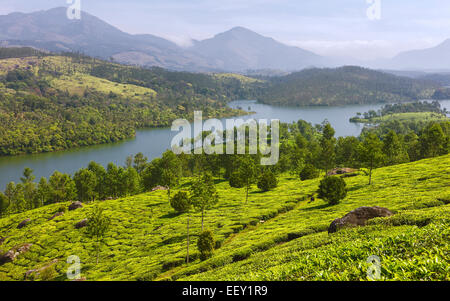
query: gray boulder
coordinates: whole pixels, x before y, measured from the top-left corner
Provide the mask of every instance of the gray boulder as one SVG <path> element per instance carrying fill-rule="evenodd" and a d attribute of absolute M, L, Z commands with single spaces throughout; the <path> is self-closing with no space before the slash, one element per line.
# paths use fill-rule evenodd
<path fill-rule="evenodd" d="M 344 227 L 365 226 L 368 220 L 378 217 L 386 217 L 394 215 L 391 211 L 386 208 L 375 206 L 373 207 L 361 207 L 354 210 L 350 212 L 343 217 L 334 220 L 329 227 L 328 233 L 333 233 L 338 231 L 339 229 Z"/>

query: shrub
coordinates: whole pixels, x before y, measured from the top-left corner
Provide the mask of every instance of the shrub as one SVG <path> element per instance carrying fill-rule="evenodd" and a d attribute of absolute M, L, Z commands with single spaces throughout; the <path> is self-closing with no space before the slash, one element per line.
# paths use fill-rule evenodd
<path fill-rule="evenodd" d="M 306 164 L 305 166 L 300 173 L 300 179 L 303 181 L 317 178 L 319 175 L 319 171 L 311 164 Z"/>
<path fill-rule="evenodd" d="M 200 252 L 200 258 L 202 261 L 207 259 L 211 257 L 214 251 L 215 244 L 215 240 L 213 236 L 213 234 L 210 230 L 206 230 L 200 234 L 199 239 L 197 244 L 199 252 Z"/>
<path fill-rule="evenodd" d="M 332 205 L 338 204 L 340 200 L 344 199 L 347 194 L 347 190 L 345 181 L 341 178 L 336 176 L 331 176 L 329 177 L 325 177 L 320 183 L 318 193 L 319 198 L 323 199 Z"/>
<path fill-rule="evenodd" d="M 277 179 L 273 172 L 269 171 L 267 171 L 263 173 L 259 180 L 257 184 L 258 188 L 262 190 L 263 191 L 268 191 L 277 187 L 278 183 Z"/>
<path fill-rule="evenodd" d="M 170 201 L 170 203 L 173 209 L 179 213 L 183 213 L 189 211 L 191 207 L 191 205 L 189 199 L 188 193 L 183 191 L 179 191 Z"/>
<path fill-rule="evenodd" d="M 245 186 L 245 182 L 243 178 L 239 172 L 233 172 L 230 177 L 229 180 L 229 185 L 234 188 L 242 188 Z"/>
<path fill-rule="evenodd" d="M 67 207 L 63 205 L 61 206 L 59 206 L 56 212 L 59 213 L 61 212 L 64 213 L 67 211 Z"/>

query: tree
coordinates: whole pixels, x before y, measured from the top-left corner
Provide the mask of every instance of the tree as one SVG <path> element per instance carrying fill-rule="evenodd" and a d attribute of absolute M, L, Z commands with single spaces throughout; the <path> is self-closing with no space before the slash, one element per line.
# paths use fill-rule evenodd
<path fill-rule="evenodd" d="M 375 133 L 369 132 L 364 138 L 363 142 L 359 145 L 358 150 L 359 157 L 361 161 L 365 167 L 369 168 L 369 185 L 371 185 L 372 174 L 372 170 L 380 165 L 383 160 L 382 143 L 378 137 Z"/>
<path fill-rule="evenodd" d="M 24 196 L 23 185 L 21 184 L 17 184 L 17 185 L 13 182 L 11 182 L 6 185 L 5 193 L 4 193 L 8 200 L 9 206 L 11 212 L 21 212 L 25 209 L 24 202 Z"/>
<path fill-rule="evenodd" d="M 201 212 L 202 216 L 202 232 L 204 228 L 204 214 L 205 210 L 209 209 L 218 202 L 218 195 L 213 180 L 212 175 L 208 173 L 204 173 L 203 175 L 193 182 L 190 189 L 191 191 L 191 203 L 197 210 Z"/>
<path fill-rule="evenodd" d="M 76 196 L 76 186 L 74 182 L 68 174 L 63 174 L 57 171 L 55 171 L 53 175 L 49 178 L 50 196 L 50 202 L 55 203 L 73 200 Z"/>
<path fill-rule="evenodd" d="M 9 201 L 7 197 L 1 191 L 0 193 L 0 218 L 5 216 L 6 213 L 9 206 Z"/>
<path fill-rule="evenodd" d="M 116 198 L 121 195 L 121 186 L 124 184 L 122 183 L 121 170 L 112 162 L 108 164 L 105 177 L 105 196 L 107 197 L 111 197 Z"/>
<path fill-rule="evenodd" d="M 105 181 L 106 177 L 106 172 L 105 168 L 101 165 L 93 161 L 92 160 L 89 164 L 87 169 L 91 171 L 95 174 L 96 178 L 96 185 L 94 191 L 96 192 L 97 198 L 102 200 L 106 198 L 106 185 Z"/>
<path fill-rule="evenodd" d="M 404 163 L 409 161 L 408 155 L 403 146 L 396 133 L 391 129 L 383 138 L 383 147 L 382 149 L 385 156 L 387 166 L 388 165 L 392 165 L 397 164 Z"/>
<path fill-rule="evenodd" d="M 334 167 L 336 159 L 335 149 L 336 141 L 334 137 L 335 131 L 330 124 L 331 123 L 326 123 L 322 131 L 322 136 L 320 139 L 321 152 L 320 155 L 320 164 L 326 173 Z"/>
<path fill-rule="evenodd" d="M 82 202 L 87 202 L 95 200 L 97 194 L 96 194 L 95 190 L 97 183 L 97 178 L 95 174 L 91 171 L 87 169 L 81 169 L 75 173 L 74 177 L 74 181 L 76 186 L 78 195 L 78 199 Z"/>
<path fill-rule="evenodd" d="M 208 230 L 203 231 L 202 229 L 202 232 L 199 237 L 197 245 L 200 253 L 200 258 L 201 260 L 205 260 L 211 257 L 213 254 L 215 246 L 215 240 L 212 231 Z"/>
<path fill-rule="evenodd" d="M 242 188 L 245 186 L 245 182 L 244 180 L 239 172 L 233 172 L 230 177 L 229 179 L 229 183 L 230 187 L 237 188 Z"/>
<path fill-rule="evenodd" d="M 427 158 L 434 157 L 446 154 L 446 138 L 441 126 L 437 123 L 433 123 L 426 127 L 421 134 L 419 139 L 420 143 L 421 154 L 422 158 Z"/>
<path fill-rule="evenodd" d="M 326 176 L 320 183 L 318 191 L 318 197 L 328 202 L 329 204 L 334 205 L 338 204 L 340 200 L 344 199 L 347 194 L 347 190 L 345 181 L 341 178 L 337 176 Z"/>
<path fill-rule="evenodd" d="M 34 207 L 34 203 L 36 188 L 36 184 L 32 181 L 34 181 L 35 177 L 33 174 L 33 170 L 28 167 L 24 169 L 23 173 L 23 177 L 20 178 L 23 186 L 24 197 L 25 205 L 26 209 L 31 209 Z"/>
<path fill-rule="evenodd" d="M 98 264 L 99 260 L 100 244 L 104 241 L 105 235 L 109 229 L 111 223 L 109 218 L 104 215 L 102 208 L 96 206 L 88 217 L 87 228 L 87 235 L 94 240 L 96 244 L 95 248 L 96 254 L 96 263 Z"/>
<path fill-rule="evenodd" d="M 336 144 L 336 163 L 341 167 L 356 167 L 358 164 L 358 146 L 360 142 L 357 138 L 353 136 L 347 137 L 339 137 Z"/>
<path fill-rule="evenodd" d="M 140 152 L 134 156 L 134 164 L 133 166 L 140 175 L 145 168 L 148 160 L 148 158 L 143 155 L 144 154 Z"/>
<path fill-rule="evenodd" d="M 44 206 L 47 202 L 50 197 L 50 188 L 46 178 L 42 177 L 39 182 L 37 190 L 36 197 L 39 202 L 39 206 Z"/>
<path fill-rule="evenodd" d="M 239 167 L 238 171 L 245 184 L 246 190 L 246 203 L 248 202 L 248 198 L 249 190 L 254 182 L 257 174 L 257 171 L 256 166 L 254 162 L 250 156 L 246 156 L 240 160 L 239 163 Z"/>
<path fill-rule="evenodd" d="M 177 186 L 182 173 L 181 166 L 180 162 L 176 156 L 172 151 L 166 151 L 162 156 L 160 163 L 160 168 L 162 169 L 161 176 L 161 185 L 168 187 L 168 197 L 170 202 L 170 191 L 172 187 Z"/>
<path fill-rule="evenodd" d="M 124 195 L 133 195 L 138 194 L 141 190 L 140 177 L 138 173 L 135 168 L 131 167 L 130 167 L 124 171 L 122 177 L 122 182 L 124 186 Z"/>
<path fill-rule="evenodd" d="M 315 178 L 319 177 L 319 170 L 318 170 L 311 164 L 306 164 L 300 173 L 300 179 L 303 181 L 311 179 L 315 179 Z"/>
<path fill-rule="evenodd" d="M 266 170 L 268 171 L 263 172 L 257 184 L 258 188 L 265 192 L 266 192 L 273 189 L 277 187 L 278 183 L 277 179 L 275 175 L 271 170 Z"/>
<path fill-rule="evenodd" d="M 184 191 L 180 191 L 170 200 L 170 204 L 175 211 L 179 213 L 184 213 L 189 211 L 191 207 L 191 206 L 188 193 Z"/>

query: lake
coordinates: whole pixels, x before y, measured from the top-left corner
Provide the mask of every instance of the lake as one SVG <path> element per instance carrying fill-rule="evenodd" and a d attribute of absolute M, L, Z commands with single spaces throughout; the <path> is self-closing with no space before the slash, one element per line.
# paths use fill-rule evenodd
<path fill-rule="evenodd" d="M 138 130 L 134 139 L 112 144 L 100 145 L 50 153 L 5 157 L 0 157 L 0 189 L 3 190 L 10 181 L 19 182 L 25 167 L 33 169 L 37 182 L 42 177 L 48 177 L 56 170 L 65 173 L 72 174 L 81 168 L 86 167 L 90 161 L 95 161 L 105 166 L 110 162 L 120 165 L 124 164 L 126 157 L 141 152 L 150 159 L 158 157 L 166 150 L 170 148 L 170 142 L 177 132 L 171 132 L 170 128 L 163 128 L 159 129 L 152 129 Z M 314 124 L 321 124 L 326 118 L 336 130 L 336 136 L 358 136 L 364 125 L 350 123 L 349 119 L 359 112 L 363 113 L 372 110 L 379 110 L 383 104 L 371 105 L 358 105 L 331 107 L 280 107 L 260 104 L 255 101 L 235 101 L 230 103 L 230 107 L 236 108 L 240 107 L 245 110 L 255 111 L 255 114 L 236 118 L 249 119 L 278 119 L 282 122 L 292 122 L 302 119 Z M 450 100 L 441 101 L 442 106 L 450 110 Z"/>

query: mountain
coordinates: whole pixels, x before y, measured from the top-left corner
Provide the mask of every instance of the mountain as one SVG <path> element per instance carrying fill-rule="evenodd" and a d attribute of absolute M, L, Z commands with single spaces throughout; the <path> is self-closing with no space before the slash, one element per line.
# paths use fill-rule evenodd
<path fill-rule="evenodd" d="M 192 65 L 198 68 L 214 68 L 198 55 L 191 54 L 175 44 L 162 38 L 151 35 L 133 35 L 126 33 L 83 11 L 80 20 L 69 20 L 66 15 L 66 8 L 62 7 L 29 14 L 19 13 L 14 13 L 4 16 L 0 16 L 0 39 L 4 40 L 3 44 L 12 45 L 31 46 L 52 51 L 79 51 L 91 56 L 109 59 L 111 57 L 119 61 L 132 64 L 158 66 L 173 69 L 183 69 Z"/>
<path fill-rule="evenodd" d="M 179 46 L 172 42 L 153 35 L 132 35 L 124 32 L 88 13 L 82 12 L 80 20 L 69 20 L 66 15 L 66 7 L 62 7 L 31 13 L 14 13 L 4 16 L 0 16 L 0 45 L 7 46 L 30 46 L 51 51 L 79 51 L 91 56 L 107 59 L 112 58 L 119 62 L 144 66 L 157 66 L 177 70 L 200 71 L 239 71 L 265 69 L 299 70 L 311 66 L 322 66 L 322 58 L 314 53 L 295 47 L 288 46 L 241 27 L 237 27 L 227 32 L 219 34 L 212 38 L 202 41 L 194 41 L 194 46 L 186 49 Z"/>
<path fill-rule="evenodd" d="M 241 71 L 251 69 L 255 70 L 266 69 L 299 70 L 306 67 L 319 66 L 323 64 L 323 58 L 313 53 L 297 47 L 288 46 L 274 40 L 274 39 L 260 35 L 243 27 L 236 27 L 228 31 L 217 35 L 212 38 L 195 43 L 191 50 L 204 56 L 211 59 L 219 68 L 227 70 Z"/>
<path fill-rule="evenodd" d="M 417 50 L 409 51 L 401 53 L 395 57 L 390 61 L 390 67 L 399 69 L 422 70 L 450 70 L 450 38 L 435 47 L 421 50 Z"/>

